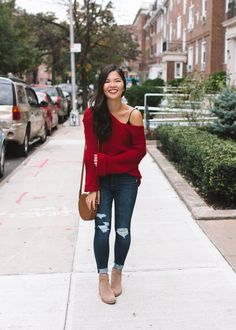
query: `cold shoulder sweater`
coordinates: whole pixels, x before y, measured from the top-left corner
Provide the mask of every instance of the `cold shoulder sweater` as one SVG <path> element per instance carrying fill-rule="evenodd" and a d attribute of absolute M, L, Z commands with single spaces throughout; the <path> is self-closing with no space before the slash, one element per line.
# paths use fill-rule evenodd
<path fill-rule="evenodd" d="M 140 184 L 141 176 L 138 166 L 140 162 L 146 153 L 146 146 L 145 135 L 143 126 L 134 126 L 136 125 L 122 123 L 111 114 L 112 122 L 112 134 L 107 140 L 99 144 L 99 152 L 98 149 L 98 140 L 93 130 L 93 121 L 92 110 L 89 108 L 85 110 L 83 120 L 86 145 L 85 153 L 84 157 L 86 172 L 85 186 L 84 191 L 90 192 L 99 190 L 99 177 L 105 176 L 109 174 L 121 174 L 125 173 L 136 177 L 139 184 Z M 94 154 L 98 154 L 98 163 L 96 168 L 94 164 Z"/>

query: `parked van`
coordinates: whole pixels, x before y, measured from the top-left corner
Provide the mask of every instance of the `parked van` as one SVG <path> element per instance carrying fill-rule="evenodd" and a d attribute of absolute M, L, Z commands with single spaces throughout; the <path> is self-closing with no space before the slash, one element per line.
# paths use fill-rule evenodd
<path fill-rule="evenodd" d="M 0 76 L 0 126 L 3 130 L 8 143 L 16 143 L 20 156 L 27 156 L 28 152 L 29 144 L 34 142 L 37 140 L 45 141 L 47 137 L 47 133 L 45 121 L 45 112 L 40 108 L 37 97 L 34 90 L 22 81 L 16 78 L 8 78 Z"/>

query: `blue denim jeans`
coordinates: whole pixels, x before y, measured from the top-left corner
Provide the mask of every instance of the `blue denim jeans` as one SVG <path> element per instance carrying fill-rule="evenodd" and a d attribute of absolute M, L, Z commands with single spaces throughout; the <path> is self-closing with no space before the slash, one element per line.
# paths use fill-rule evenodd
<path fill-rule="evenodd" d="M 130 228 L 132 215 L 137 195 L 138 185 L 136 177 L 126 174 L 115 174 L 111 175 L 108 175 L 100 179 L 100 202 L 95 220 L 94 251 L 96 261 L 97 265 L 98 273 L 107 273 L 108 269 L 109 249 L 109 238 L 111 229 L 112 215 L 112 205 L 114 200 L 115 213 L 114 211 L 115 219 L 115 229 L 116 233 L 114 249 L 114 267 L 121 270 L 124 264 L 130 245 L 131 239 Z"/>

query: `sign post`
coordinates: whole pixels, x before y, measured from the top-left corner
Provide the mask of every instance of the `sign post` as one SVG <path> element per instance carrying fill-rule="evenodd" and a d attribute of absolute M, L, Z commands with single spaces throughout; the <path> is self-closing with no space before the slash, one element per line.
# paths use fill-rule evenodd
<path fill-rule="evenodd" d="M 79 111 L 77 111 L 76 102 L 76 92 L 75 87 L 76 83 L 75 74 L 75 53 L 81 51 L 81 44 L 75 44 L 74 41 L 74 35 L 73 20 L 72 1 L 73 0 L 70 0 L 70 48 L 71 68 L 71 76 L 72 96 L 72 110 L 74 114 Z M 77 113 L 78 117 L 78 125 L 80 125 L 80 121 L 79 114 Z"/>

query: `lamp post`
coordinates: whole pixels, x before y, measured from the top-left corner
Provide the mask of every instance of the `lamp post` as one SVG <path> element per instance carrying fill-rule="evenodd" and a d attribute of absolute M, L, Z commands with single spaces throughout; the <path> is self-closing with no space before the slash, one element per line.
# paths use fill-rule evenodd
<path fill-rule="evenodd" d="M 72 111 L 75 112 L 76 112 L 77 109 L 76 104 L 76 91 L 75 87 L 76 83 L 75 74 L 75 52 L 79 52 L 78 47 L 76 48 L 75 46 L 81 45 L 79 44 L 74 44 L 74 36 L 73 19 L 72 0 L 70 0 L 69 4 L 70 20 L 70 50 L 71 68 L 71 77 L 72 95 Z M 80 119 L 79 119 L 78 120 L 80 126 Z M 79 114 L 78 113 L 78 119 L 79 118 Z"/>

